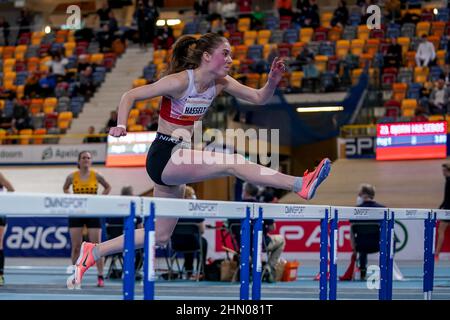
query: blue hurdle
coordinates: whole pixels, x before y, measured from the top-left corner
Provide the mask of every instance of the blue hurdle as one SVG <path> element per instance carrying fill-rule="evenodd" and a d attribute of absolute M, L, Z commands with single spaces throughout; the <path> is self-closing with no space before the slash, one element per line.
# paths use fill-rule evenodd
<path fill-rule="evenodd" d="M 16 192 L 12 193 L 0 193 L 1 212 L 7 216 L 22 217 L 120 217 L 125 217 L 124 230 L 124 261 L 125 271 L 123 283 L 123 300 L 134 300 L 134 256 L 135 252 L 134 247 L 134 218 L 141 206 L 141 200 L 139 197 L 121 196 L 104 196 L 81 194 L 76 195 L 72 194 L 55 194 L 23 193 Z"/>
<path fill-rule="evenodd" d="M 249 300 L 249 285 L 250 281 L 249 277 L 250 235 L 250 222 L 253 212 L 253 203 L 240 202 L 210 201 L 157 198 L 144 198 L 142 203 L 145 219 L 145 246 L 144 279 L 144 300 L 154 300 L 155 266 L 155 246 L 154 221 L 156 217 L 190 218 L 234 218 L 242 219 L 241 228 L 240 290 L 240 300 Z"/>
<path fill-rule="evenodd" d="M 308 220 L 315 220 L 320 219 L 321 223 L 320 259 L 320 279 L 319 283 L 320 291 L 319 296 L 320 300 L 327 300 L 327 265 L 328 261 L 327 257 L 328 239 L 327 233 L 330 208 L 329 206 L 302 205 L 254 203 L 254 220 L 255 218 L 253 237 L 254 250 L 253 251 L 253 261 L 258 262 L 253 264 L 253 271 L 252 300 L 261 300 L 261 264 L 262 238 L 262 222 L 263 218 L 270 219 Z"/>
<path fill-rule="evenodd" d="M 388 278 L 389 280 L 388 270 L 389 260 L 391 256 L 391 248 L 392 242 L 390 234 L 392 234 L 390 221 L 389 210 L 386 208 L 370 208 L 348 207 L 331 207 L 332 213 L 330 224 L 330 276 L 328 298 L 330 300 L 337 300 L 337 241 L 338 235 L 337 228 L 339 219 L 352 220 L 377 220 L 381 221 L 380 244 L 380 255 L 379 259 L 380 269 L 380 279 L 379 300 L 387 300 L 388 296 Z"/>

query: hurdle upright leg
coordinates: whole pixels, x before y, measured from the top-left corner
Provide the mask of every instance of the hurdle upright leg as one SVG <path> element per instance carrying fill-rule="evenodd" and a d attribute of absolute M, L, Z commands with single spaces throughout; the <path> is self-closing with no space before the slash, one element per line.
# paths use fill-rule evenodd
<path fill-rule="evenodd" d="M 393 269 L 394 247 L 394 225 L 395 221 L 394 217 L 394 213 L 392 212 L 389 217 L 388 223 L 387 238 L 387 248 L 388 250 L 386 256 L 387 260 L 386 269 L 387 267 L 386 288 L 386 300 L 392 300 L 393 280 Z"/>
<path fill-rule="evenodd" d="M 436 221 L 437 223 L 436 214 L 432 212 L 431 224 L 430 229 L 431 229 L 430 233 L 432 237 L 432 239 L 430 242 L 431 246 L 430 255 L 430 272 L 429 293 L 429 300 L 432 300 L 432 295 L 434 284 L 434 277 L 435 259 L 434 259 L 436 243 L 435 244 L 436 238 Z"/>
<path fill-rule="evenodd" d="M 135 228 L 134 221 L 135 217 L 136 205 L 134 201 L 131 201 L 130 208 L 130 214 L 126 217 L 124 225 L 124 251 L 123 255 L 124 259 L 124 268 L 123 291 L 123 300 L 134 300 L 135 271 L 134 267 L 135 261 L 135 251 L 134 247 L 135 239 L 134 234 Z"/>
<path fill-rule="evenodd" d="M 263 208 L 259 207 L 258 219 L 254 220 L 253 235 L 253 243 L 252 266 L 252 300 L 261 300 L 261 281 L 262 267 L 261 265 L 262 241 L 264 241 L 262 227 L 263 229 Z"/>
<path fill-rule="evenodd" d="M 380 253 L 379 257 L 380 273 L 380 283 L 379 296 L 379 300 L 386 300 L 386 289 L 387 267 L 387 240 L 388 218 L 388 213 L 389 212 L 385 211 L 383 220 L 381 220 L 380 233 Z"/>
<path fill-rule="evenodd" d="M 328 300 L 337 300 L 337 249 L 338 227 L 337 229 L 338 223 L 338 211 L 336 208 L 333 217 L 330 224 L 330 268 L 329 291 L 329 295 Z"/>
<path fill-rule="evenodd" d="M 241 227 L 241 241 L 240 264 L 240 280 L 241 284 L 240 289 L 240 300 L 249 300 L 249 267 L 250 245 L 250 218 L 251 212 L 250 207 L 247 207 L 246 218 L 242 220 Z"/>
<path fill-rule="evenodd" d="M 150 202 L 150 215 L 145 218 L 144 225 L 145 230 L 144 243 L 144 279 L 143 283 L 144 295 L 144 300 L 154 300 L 154 293 L 155 271 L 155 206 L 154 202 Z"/>
<path fill-rule="evenodd" d="M 320 249 L 320 289 L 319 296 L 320 300 L 327 300 L 327 294 L 328 282 L 327 278 L 328 254 L 328 227 L 329 209 L 326 209 L 325 213 L 325 217 L 321 221 Z"/>

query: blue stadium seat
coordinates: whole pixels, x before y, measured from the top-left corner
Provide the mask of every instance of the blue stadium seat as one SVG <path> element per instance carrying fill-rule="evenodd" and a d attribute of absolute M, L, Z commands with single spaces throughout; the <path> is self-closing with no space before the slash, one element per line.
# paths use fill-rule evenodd
<path fill-rule="evenodd" d="M 335 55 L 335 42 L 330 42 L 326 41 L 328 42 L 321 42 L 319 48 L 319 53 L 320 55 L 333 56 Z"/>
<path fill-rule="evenodd" d="M 430 77 L 432 81 L 437 81 L 442 73 L 444 71 L 439 67 L 441 66 L 432 66 L 430 70 Z"/>
<path fill-rule="evenodd" d="M 278 29 L 279 25 L 279 23 L 278 19 L 274 16 L 266 16 L 264 20 L 264 28 L 266 29 L 273 30 Z"/>
<path fill-rule="evenodd" d="M 299 32 L 295 29 L 286 29 L 284 33 L 284 42 L 292 44 L 298 41 Z"/>
<path fill-rule="evenodd" d="M 396 24 L 389 24 L 388 28 L 387 29 L 387 38 L 396 38 L 400 37 L 401 31 L 400 33 L 401 29 L 400 25 Z"/>
<path fill-rule="evenodd" d="M 409 99 L 419 99 L 420 97 L 420 91 L 422 87 L 422 84 L 418 83 L 413 83 L 409 84 L 406 97 Z"/>
<path fill-rule="evenodd" d="M 258 60 L 263 59 L 263 45 L 251 45 L 250 47 L 249 45 L 247 56 L 248 58 L 254 60 Z"/>
<path fill-rule="evenodd" d="M 186 23 L 183 30 L 183 34 L 195 34 L 197 32 L 198 28 L 198 23 L 194 22 L 189 22 L 187 23 Z"/>
<path fill-rule="evenodd" d="M 448 22 L 450 17 L 449 12 L 449 8 L 440 8 L 439 7 L 437 16 L 435 17 L 436 21 L 439 21 Z"/>

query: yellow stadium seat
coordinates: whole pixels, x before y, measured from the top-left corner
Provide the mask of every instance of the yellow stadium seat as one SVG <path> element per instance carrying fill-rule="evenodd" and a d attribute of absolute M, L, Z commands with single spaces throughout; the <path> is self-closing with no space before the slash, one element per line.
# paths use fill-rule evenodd
<path fill-rule="evenodd" d="M 20 45 L 16 47 L 15 54 L 15 58 L 18 60 L 24 60 L 24 57 L 27 50 L 27 46 L 25 45 Z"/>
<path fill-rule="evenodd" d="M 51 105 L 45 105 L 44 104 L 43 109 L 44 114 L 50 114 L 54 112 L 55 108 L 55 106 Z"/>
<path fill-rule="evenodd" d="M 256 73 L 248 73 L 246 76 L 246 85 L 252 88 L 258 89 L 259 88 L 260 74 Z"/>
<path fill-rule="evenodd" d="M 147 84 L 147 80 L 143 78 L 138 78 L 133 81 L 133 88 L 134 88 L 146 85 Z"/>
<path fill-rule="evenodd" d="M 39 45 L 41 43 L 42 37 L 43 37 L 45 33 L 43 32 L 33 32 L 31 40 L 31 44 L 34 45 Z"/>
<path fill-rule="evenodd" d="M 402 101 L 406 96 L 407 88 L 407 84 L 403 83 L 395 83 L 392 85 L 393 95 L 392 93 L 392 98 L 397 101 Z"/>
<path fill-rule="evenodd" d="M 360 56 L 363 52 L 364 48 L 365 40 L 359 39 L 354 39 L 352 40 L 351 41 L 351 51 L 353 55 Z"/>
<path fill-rule="evenodd" d="M 138 117 L 140 113 L 138 109 L 131 109 L 129 114 L 129 118 L 136 118 Z"/>
<path fill-rule="evenodd" d="M 0 144 L 4 144 L 5 140 L 4 137 L 6 137 L 7 133 L 8 132 L 4 129 L 0 128 Z"/>
<path fill-rule="evenodd" d="M 5 100 L 0 99 L 0 111 L 2 111 L 4 109 L 5 105 Z"/>
<path fill-rule="evenodd" d="M 403 99 L 401 103 L 401 108 L 404 109 L 415 109 L 417 106 L 417 100 L 415 99 Z"/>
<path fill-rule="evenodd" d="M 16 78 L 16 72 L 14 72 L 8 71 L 4 73 L 4 75 L 3 80 L 6 81 L 14 81 Z"/>
<path fill-rule="evenodd" d="M 411 117 L 415 116 L 415 109 L 402 109 L 401 112 L 403 117 Z"/>
<path fill-rule="evenodd" d="M 148 104 L 149 104 L 149 100 L 139 100 L 141 101 L 136 101 L 135 104 L 135 108 L 138 110 L 142 110 L 146 109 Z"/>
<path fill-rule="evenodd" d="M 437 64 L 441 66 L 444 66 L 445 64 L 445 59 L 446 51 L 444 50 L 440 50 L 436 52 L 437 60 Z"/>
<path fill-rule="evenodd" d="M 290 75 L 290 83 L 291 87 L 296 88 L 301 88 L 302 84 L 302 80 L 304 76 L 304 73 L 301 71 L 293 71 Z"/>
<path fill-rule="evenodd" d="M 257 36 L 257 31 L 251 30 L 249 30 L 244 32 L 244 36 L 243 41 L 244 39 L 244 44 L 248 46 L 255 44 L 255 43 Z"/>
<path fill-rule="evenodd" d="M 428 67 L 415 67 L 414 70 L 414 82 L 419 83 L 424 83 L 427 81 L 428 77 L 429 71 Z"/>
<path fill-rule="evenodd" d="M 65 56 L 68 57 L 72 56 L 75 48 L 76 46 L 76 42 L 67 42 L 65 43 L 64 44 L 65 52 Z"/>
<path fill-rule="evenodd" d="M 431 121 L 445 121 L 446 119 L 445 120 L 443 115 L 430 115 L 429 117 L 428 115 L 428 120 Z"/>
<path fill-rule="evenodd" d="M 263 55 L 264 59 L 266 59 L 267 60 L 270 53 L 272 49 L 277 48 L 277 45 L 276 44 L 272 44 L 268 43 L 270 44 L 265 44 L 263 50 Z"/>
<path fill-rule="evenodd" d="M 341 36 L 343 29 L 339 27 L 334 27 L 330 29 L 328 33 L 328 40 L 334 42 L 336 42 L 341 39 Z"/>
<path fill-rule="evenodd" d="M 406 62 L 406 66 L 409 68 L 414 68 L 416 66 L 416 62 L 415 58 L 416 54 L 416 51 L 408 51 L 406 54 L 406 59 L 405 57 Z"/>
<path fill-rule="evenodd" d="M 319 55 L 315 56 L 315 65 L 318 71 L 321 73 L 325 71 L 326 71 L 327 68 L 328 56 L 322 55 Z"/>
<path fill-rule="evenodd" d="M 243 32 L 250 30 L 251 19 L 247 17 L 243 18 L 239 18 L 238 21 L 238 27 L 237 25 L 238 31 Z"/>
<path fill-rule="evenodd" d="M 333 15 L 333 13 L 331 12 L 325 12 L 321 14 L 321 26 L 326 28 L 330 28 L 331 27 L 330 23 L 332 19 Z"/>
<path fill-rule="evenodd" d="M 16 84 L 15 86 L 14 81 L 10 80 L 6 80 L 5 82 L 5 79 L 3 85 L 4 89 L 9 90 L 16 91 Z"/>
<path fill-rule="evenodd" d="M 97 54 L 92 54 L 90 57 L 90 63 L 97 64 L 101 64 L 99 65 L 103 64 L 104 54 L 102 53 L 95 53 Z"/>
<path fill-rule="evenodd" d="M 368 25 L 362 24 L 364 25 L 359 25 L 358 28 L 357 35 L 358 39 L 365 40 L 369 39 L 370 31 L 370 29 L 366 26 Z"/>
<path fill-rule="evenodd" d="M 416 30 L 416 36 L 419 37 L 420 37 L 424 34 L 428 35 L 430 30 L 430 26 L 431 26 L 430 22 L 426 21 L 421 21 L 417 23 Z"/>
<path fill-rule="evenodd" d="M 347 40 L 338 40 L 336 46 L 336 54 L 340 59 L 345 58 L 345 57 L 348 53 L 350 46 L 350 42 Z"/>
<path fill-rule="evenodd" d="M 433 21 L 431 24 L 431 34 L 440 38 L 445 32 L 446 23 L 442 21 Z"/>
<path fill-rule="evenodd" d="M 16 95 L 18 99 L 22 99 L 24 96 L 24 87 L 26 86 L 22 85 L 18 85 L 16 88 Z"/>
<path fill-rule="evenodd" d="M 14 46 L 8 46 L 4 47 L 2 55 L 3 57 L 3 59 L 9 59 L 14 58 L 15 51 L 16 47 Z"/>
<path fill-rule="evenodd" d="M 301 42 L 305 42 L 306 43 L 311 41 L 314 33 L 314 29 L 312 28 L 301 28 L 300 31 L 299 37 Z"/>
<path fill-rule="evenodd" d="M 32 99 L 29 107 L 29 111 L 34 115 L 40 113 L 42 110 L 44 102 L 44 99 Z"/>
<path fill-rule="evenodd" d="M 369 68 L 371 66 L 374 56 L 368 53 L 361 53 L 359 57 L 359 62 L 360 68 L 364 68 L 367 62 L 369 64 Z"/>
<path fill-rule="evenodd" d="M 164 63 L 167 55 L 167 50 L 162 49 L 160 50 L 155 50 L 153 56 L 153 63 L 157 65 L 161 63 Z"/>
<path fill-rule="evenodd" d="M 357 69 L 353 69 L 351 73 L 352 74 L 351 78 L 352 76 L 352 83 L 353 85 L 357 83 L 363 71 L 363 69 L 361 68 L 355 68 Z"/>
<path fill-rule="evenodd" d="M 261 45 L 265 45 L 269 43 L 270 38 L 271 34 L 271 31 L 269 30 L 260 30 L 258 31 L 257 40 L 257 44 Z"/>
<path fill-rule="evenodd" d="M 180 37 L 182 34 L 185 24 L 184 22 L 180 22 L 179 24 L 172 26 L 173 32 L 173 34 L 176 39 Z"/>
<path fill-rule="evenodd" d="M 128 127 L 128 131 L 131 132 L 136 132 L 145 131 L 144 127 L 142 125 L 138 124 L 132 124 L 134 125 L 129 125 Z"/>
<path fill-rule="evenodd" d="M 23 129 L 19 131 L 19 135 L 22 136 L 31 136 L 33 134 L 33 130 L 31 129 Z M 20 144 L 22 145 L 26 145 L 30 143 L 30 137 L 22 137 L 24 138 L 20 138 Z"/>
<path fill-rule="evenodd" d="M 45 100 L 43 102 L 44 106 L 55 107 L 56 107 L 57 103 L 58 103 L 58 99 L 54 97 L 47 97 L 49 98 L 45 98 Z"/>
<path fill-rule="evenodd" d="M 366 43 L 366 52 L 372 54 L 374 57 L 378 51 L 380 43 L 380 40 L 378 39 L 368 39 Z"/>
<path fill-rule="evenodd" d="M 238 45 L 234 47 L 234 50 L 233 55 L 234 59 L 237 59 L 241 61 L 246 59 L 247 56 L 248 46 L 244 44 L 245 45 Z"/>
<path fill-rule="evenodd" d="M 48 131 L 44 128 L 37 128 L 39 129 L 35 129 L 33 133 L 33 136 L 41 135 L 45 135 L 47 132 Z M 34 144 L 42 144 L 43 142 L 44 138 L 40 137 L 34 137 Z"/>
<path fill-rule="evenodd" d="M 7 58 L 9 59 L 4 59 L 3 68 L 3 73 L 10 72 L 14 71 L 15 69 L 16 59 L 12 58 Z"/>
<path fill-rule="evenodd" d="M 150 100 L 150 106 L 154 109 L 158 109 L 160 105 L 160 103 L 162 99 L 161 97 L 155 97 Z"/>
<path fill-rule="evenodd" d="M 397 39 L 397 43 L 402 46 L 402 55 L 405 55 L 408 50 L 409 50 L 410 42 L 410 38 L 406 37 L 398 37 Z"/>

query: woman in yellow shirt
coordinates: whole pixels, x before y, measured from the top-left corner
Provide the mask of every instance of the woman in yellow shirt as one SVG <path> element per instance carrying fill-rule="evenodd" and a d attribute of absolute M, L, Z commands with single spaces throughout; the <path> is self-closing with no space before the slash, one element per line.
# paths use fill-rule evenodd
<path fill-rule="evenodd" d="M 71 184 L 74 195 L 75 194 L 97 194 L 98 188 L 98 182 L 102 185 L 104 189 L 102 193 L 104 195 L 110 194 L 111 188 L 110 184 L 97 172 L 91 169 L 92 165 L 92 156 L 90 152 L 86 151 L 81 151 L 78 157 L 78 170 L 68 175 L 63 187 L 64 193 L 69 193 Z M 71 255 L 72 263 L 74 266 L 79 255 L 82 242 L 82 232 L 84 225 L 88 230 L 89 241 L 96 243 L 101 242 L 101 225 L 100 218 L 77 218 L 69 218 L 69 228 L 72 248 Z M 98 275 L 97 286 L 102 287 L 104 286 L 103 270 L 103 259 L 100 259 L 97 263 Z"/>

